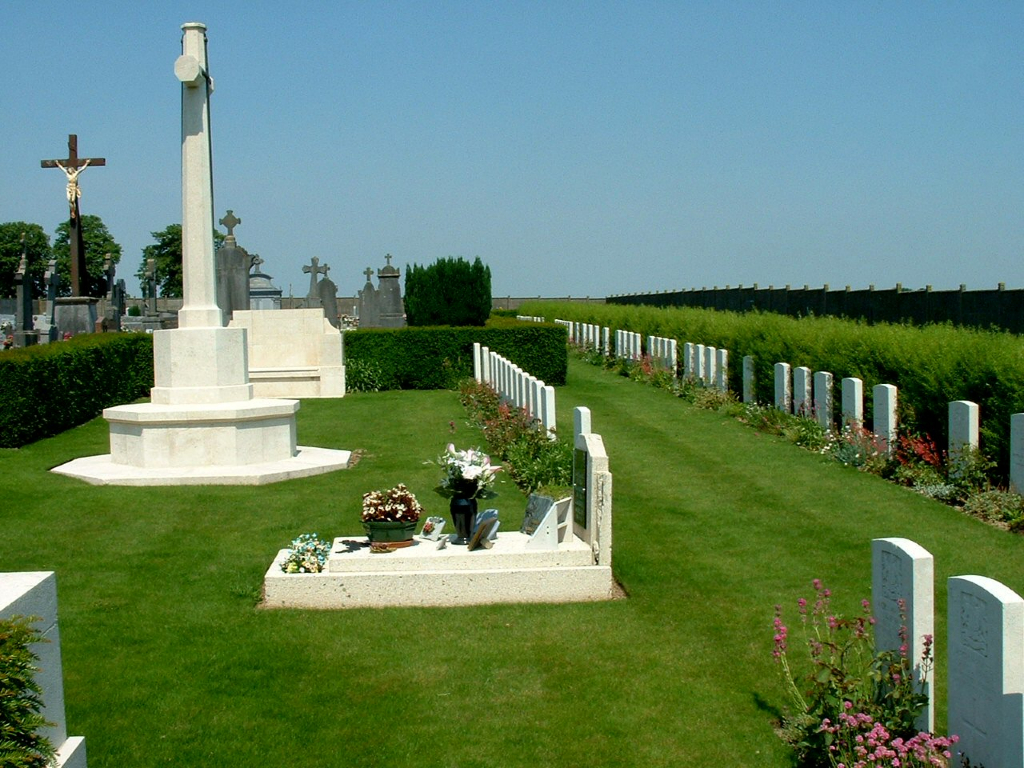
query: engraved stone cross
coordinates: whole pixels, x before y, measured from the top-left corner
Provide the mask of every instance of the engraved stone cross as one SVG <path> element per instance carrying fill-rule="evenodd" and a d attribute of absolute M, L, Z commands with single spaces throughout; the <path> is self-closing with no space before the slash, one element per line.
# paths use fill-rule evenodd
<path fill-rule="evenodd" d="M 316 287 L 319 274 L 327 275 L 327 266 L 319 267 L 319 259 L 315 256 L 311 258 L 311 264 L 302 267 L 304 273 L 310 274 L 310 287 L 308 297 L 316 297 Z"/>
<path fill-rule="evenodd" d="M 226 216 L 218 221 L 220 224 L 226 227 L 228 231 L 227 236 L 230 237 L 234 237 L 233 232 L 234 227 L 242 223 L 242 220 L 234 216 L 232 209 L 228 209 Z"/>

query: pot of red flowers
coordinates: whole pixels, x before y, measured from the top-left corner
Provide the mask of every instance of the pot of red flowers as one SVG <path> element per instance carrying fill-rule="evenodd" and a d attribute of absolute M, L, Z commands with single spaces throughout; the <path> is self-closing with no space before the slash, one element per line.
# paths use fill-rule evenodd
<path fill-rule="evenodd" d="M 445 453 L 438 458 L 436 463 L 443 468 L 444 474 L 440 485 L 435 489 L 438 494 L 450 499 L 450 511 L 456 531 L 456 538 L 452 544 L 467 544 L 474 528 L 477 509 L 477 500 L 481 498 L 492 498 L 498 494 L 492 489 L 496 474 L 502 467 L 490 465 L 490 458 L 477 447 L 458 451 L 453 444 L 448 444 Z"/>
<path fill-rule="evenodd" d="M 371 544 L 385 543 L 393 547 L 404 547 L 412 544 L 416 525 L 423 511 L 422 507 L 416 498 L 403 483 L 392 488 L 367 492 L 363 497 L 361 518 L 364 529 Z"/>

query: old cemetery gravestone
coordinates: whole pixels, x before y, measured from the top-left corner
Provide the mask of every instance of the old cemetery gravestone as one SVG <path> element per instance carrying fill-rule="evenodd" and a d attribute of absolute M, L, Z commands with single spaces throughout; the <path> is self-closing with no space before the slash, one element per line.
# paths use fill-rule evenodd
<path fill-rule="evenodd" d="M 579 408 L 573 419 L 578 428 L 576 466 L 573 497 L 557 500 L 536 496 L 529 498 L 519 530 L 500 532 L 491 538 L 497 518 L 484 513 L 475 538 L 480 547 L 444 546 L 448 537 L 439 542 L 429 535 L 417 536 L 412 545 L 384 554 L 372 552 L 363 536 L 336 537 L 324 573 L 288 574 L 280 570 L 289 550 L 280 550 L 264 576 L 265 607 L 326 608 L 413 606 L 447 606 L 504 603 L 551 603 L 608 600 L 614 597 L 611 567 L 612 547 L 612 479 L 601 437 L 589 431 L 589 412 Z"/>
<path fill-rule="evenodd" d="M 86 768 L 86 748 L 84 737 L 67 735 L 60 633 L 59 629 L 56 578 L 54 572 L 0 572 L 0 618 L 9 619 L 18 616 L 34 618 L 33 625 L 43 639 L 29 648 L 39 660 L 35 680 L 42 690 L 42 706 L 40 714 L 49 723 L 39 731 L 57 750 L 55 768 Z"/>
<path fill-rule="evenodd" d="M 377 271 L 378 279 L 379 320 L 381 328 L 397 328 L 406 326 L 404 305 L 401 293 L 400 278 L 400 271 L 391 264 L 392 255 L 386 254 L 386 266 Z"/>
<path fill-rule="evenodd" d="M 206 26 L 200 23 L 183 24 L 182 53 L 174 63 L 174 73 L 179 82 L 181 102 L 183 304 L 178 313 L 178 328 L 153 332 L 154 380 L 150 402 L 106 408 L 103 414 L 110 426 L 110 454 L 77 459 L 52 470 L 93 483 L 126 485 L 261 484 L 346 468 L 351 452 L 296 446 L 295 414 L 300 404 L 295 400 L 255 398 L 248 374 L 245 329 L 223 327 L 223 314 L 217 303 L 213 229 L 212 154 L 209 129 L 211 81 L 207 59 Z"/>
<path fill-rule="evenodd" d="M 80 222 L 80 206 L 81 190 L 77 179 L 86 168 L 106 165 L 106 158 L 79 158 L 78 153 L 77 135 L 71 133 L 68 137 L 68 157 L 64 159 L 42 160 L 40 166 L 44 168 L 59 168 L 67 177 L 66 194 L 69 210 L 70 281 L 71 297 L 56 297 L 55 323 L 63 334 L 93 333 L 96 327 L 98 298 L 85 295 L 84 289 L 88 278 L 85 248 Z"/>
<path fill-rule="evenodd" d="M 224 314 L 224 324 L 228 324 L 236 310 L 250 310 L 249 275 L 251 258 L 246 250 L 237 244 L 233 229 L 243 222 L 233 214 L 233 210 L 228 209 L 226 215 L 218 221 L 228 230 L 222 246 L 215 253 L 217 302 Z"/>
<path fill-rule="evenodd" d="M 22 252 L 19 266 L 14 277 L 14 281 L 16 292 L 16 319 L 14 333 L 14 346 L 19 348 L 35 345 L 38 340 L 38 332 L 34 330 L 32 306 L 32 281 L 28 274 L 27 254 L 25 244 L 25 236 L 23 232 L 21 240 L 22 244 Z"/>
<path fill-rule="evenodd" d="M 262 272 L 263 259 L 257 254 L 252 254 L 252 271 L 248 278 L 250 302 L 249 309 L 256 310 L 281 310 L 282 290 L 274 285 L 272 281 L 272 276 Z"/>

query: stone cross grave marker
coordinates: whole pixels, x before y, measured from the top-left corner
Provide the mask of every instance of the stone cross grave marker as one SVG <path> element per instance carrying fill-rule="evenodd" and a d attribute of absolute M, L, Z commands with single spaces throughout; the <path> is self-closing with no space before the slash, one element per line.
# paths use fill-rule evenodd
<path fill-rule="evenodd" d="M 320 266 L 318 257 L 312 256 L 310 265 L 306 265 L 302 267 L 303 272 L 310 275 L 310 284 L 309 291 L 307 295 L 307 299 L 315 299 L 319 298 L 317 290 L 318 275 L 322 274 L 326 276 L 328 270 L 327 266 Z"/>
<path fill-rule="evenodd" d="M 69 241 L 71 286 L 72 296 L 83 296 L 82 291 L 87 275 L 84 243 L 80 223 L 79 201 L 81 192 L 78 182 L 79 175 L 89 166 L 97 167 L 106 165 L 106 158 L 82 158 L 78 157 L 77 134 L 68 134 L 68 157 L 61 160 L 41 160 L 41 168 L 58 168 L 64 172 L 67 177 L 66 194 L 69 206 Z"/>

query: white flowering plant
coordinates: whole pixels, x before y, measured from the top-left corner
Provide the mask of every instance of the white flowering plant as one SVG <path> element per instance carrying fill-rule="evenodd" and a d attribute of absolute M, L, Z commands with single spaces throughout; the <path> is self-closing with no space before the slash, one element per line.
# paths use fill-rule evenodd
<path fill-rule="evenodd" d="M 331 542 L 319 539 L 317 533 L 307 533 L 299 536 L 290 543 L 286 559 L 281 563 L 281 569 L 286 573 L 320 573 L 326 566 L 326 562 L 331 550 Z"/>
<path fill-rule="evenodd" d="M 497 495 L 492 486 L 501 467 L 490 464 L 490 457 L 478 448 L 458 450 L 449 442 L 445 452 L 435 461 L 445 471 L 440 486 L 434 490 L 448 499 L 457 496 L 469 498 L 491 498 Z"/>
<path fill-rule="evenodd" d="M 363 495 L 362 508 L 362 522 L 380 521 L 403 522 L 417 522 L 424 510 L 412 492 L 403 484 L 399 484 L 394 487 L 386 490 L 377 490 L 369 492 Z"/>

